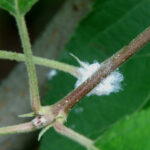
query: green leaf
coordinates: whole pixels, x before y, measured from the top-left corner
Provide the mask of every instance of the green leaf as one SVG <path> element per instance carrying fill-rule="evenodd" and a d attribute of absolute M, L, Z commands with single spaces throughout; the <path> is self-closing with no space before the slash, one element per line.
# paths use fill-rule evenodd
<path fill-rule="evenodd" d="M 125 45 L 134 38 L 147 27 L 150 25 L 150 0 L 128 0 L 124 1 L 120 0 L 97 0 L 94 4 L 92 10 L 80 23 L 68 44 L 66 46 L 64 51 L 61 56 L 60 60 L 68 63 L 77 65 L 77 63 L 69 54 L 70 52 L 74 54 L 83 61 L 87 61 L 91 63 L 95 60 L 101 62 L 123 47 Z M 141 51 L 120 67 L 120 71 L 124 76 L 124 80 L 122 84 L 122 90 L 117 93 L 113 93 L 108 96 L 100 96 L 102 97 L 94 96 L 86 97 L 76 106 L 72 110 L 69 115 L 66 125 L 90 138 L 95 139 L 101 135 L 113 124 L 125 116 L 129 115 L 143 107 L 150 99 L 150 69 L 149 71 L 150 64 L 149 57 L 140 57 L 143 55 L 147 55 L 150 44 L 147 44 Z M 46 96 L 44 103 L 46 105 L 55 103 L 62 98 L 74 88 L 75 78 L 67 74 L 60 72 L 49 82 L 50 91 Z M 40 149 L 43 150 L 49 149 L 56 150 L 60 149 L 65 150 L 82 150 L 84 148 L 64 137 L 53 132 L 53 130 L 49 130 L 44 136 L 42 140 Z"/>
<path fill-rule="evenodd" d="M 18 5 L 20 14 L 25 15 L 31 8 L 38 0 L 18 0 Z"/>
<path fill-rule="evenodd" d="M 149 143 L 150 135 L 150 110 L 146 110 L 148 111 L 144 111 L 137 113 L 130 117 L 129 118 L 127 117 L 116 124 L 102 137 L 98 140 L 97 139 L 96 145 L 102 149 L 103 150 L 109 150 L 113 149 L 118 150 L 149 150 L 150 148 L 150 141 Z"/>
<path fill-rule="evenodd" d="M 14 16 L 18 15 L 17 14 L 18 12 L 19 14 L 24 16 L 31 8 L 37 1 L 38 0 L 0 0 L 0 7 L 6 10 Z"/>
<path fill-rule="evenodd" d="M 17 14 L 16 13 L 15 6 L 15 0 L 0 0 L 0 7 L 6 10 L 12 14 L 13 15 Z"/>

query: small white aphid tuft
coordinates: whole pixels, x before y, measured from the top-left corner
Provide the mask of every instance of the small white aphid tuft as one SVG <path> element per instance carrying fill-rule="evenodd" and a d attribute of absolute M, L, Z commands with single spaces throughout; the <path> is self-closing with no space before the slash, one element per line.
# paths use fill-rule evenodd
<path fill-rule="evenodd" d="M 46 124 L 46 120 L 43 116 L 40 116 L 36 117 L 36 118 L 32 120 L 33 125 L 37 128 L 40 128 Z"/>
<path fill-rule="evenodd" d="M 101 83 L 96 86 L 87 96 L 93 95 L 97 95 L 99 96 L 104 95 L 108 95 L 113 92 L 118 92 L 121 88 L 121 83 L 123 80 L 124 79 L 122 74 L 118 71 L 118 68 L 117 70 L 111 73 L 111 74 L 101 81 Z M 78 77 L 78 79 L 76 83 L 75 84 L 75 88 L 76 88 L 80 85 L 88 78 L 98 69 L 99 69 L 101 65 L 97 62 L 96 61 L 92 64 L 90 64 L 86 62 L 82 62 L 82 64 L 80 63 L 82 66 L 83 67 L 80 67 L 78 71 L 80 72 L 81 76 L 82 77 Z"/>
<path fill-rule="evenodd" d="M 49 81 L 50 80 L 57 74 L 57 71 L 56 70 L 51 70 L 48 74 L 47 76 Z"/>

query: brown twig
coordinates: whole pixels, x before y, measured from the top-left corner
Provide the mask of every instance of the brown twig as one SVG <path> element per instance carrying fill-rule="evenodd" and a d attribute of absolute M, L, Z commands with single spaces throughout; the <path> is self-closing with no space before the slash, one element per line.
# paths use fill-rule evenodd
<path fill-rule="evenodd" d="M 89 78 L 82 84 L 77 88 L 70 93 L 56 104 L 55 113 L 62 111 L 66 113 L 77 103 L 87 94 L 98 84 L 100 83 L 102 79 L 106 78 L 109 74 L 115 70 L 123 63 L 133 55 L 148 42 L 150 41 L 150 27 L 149 27 L 146 29 L 133 40 L 126 46 L 122 48 L 122 49 L 112 56 L 106 60 L 102 63 L 100 68 Z"/>

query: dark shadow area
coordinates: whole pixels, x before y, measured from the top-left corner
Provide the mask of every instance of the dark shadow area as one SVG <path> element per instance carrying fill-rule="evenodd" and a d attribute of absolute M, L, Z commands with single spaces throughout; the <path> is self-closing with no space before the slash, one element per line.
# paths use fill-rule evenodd
<path fill-rule="evenodd" d="M 45 0 L 44 1 L 40 0 L 37 4 L 34 5 L 32 9 L 26 16 L 26 20 L 30 37 L 32 44 L 36 38 L 44 29 L 47 24 L 52 18 L 53 16 L 58 10 L 61 6 L 65 0 L 57 0 L 53 1 Z M 13 17 L 7 12 L 1 9 L 0 10 L 0 50 L 5 50 L 17 52 L 22 52 L 22 48 L 20 42 L 16 25 L 16 23 Z M 17 63 L 18 62 L 13 61 L 3 60 L 0 59 L 0 69 L 1 67 L 0 76 L 0 82 L 4 79 Z"/>

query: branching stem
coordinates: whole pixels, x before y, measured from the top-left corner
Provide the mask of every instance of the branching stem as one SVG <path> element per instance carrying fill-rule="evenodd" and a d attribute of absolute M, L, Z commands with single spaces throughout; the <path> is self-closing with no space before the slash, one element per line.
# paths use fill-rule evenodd
<path fill-rule="evenodd" d="M 82 145 L 88 148 L 91 148 L 95 150 L 98 149 L 93 145 L 93 141 L 89 139 L 84 136 L 79 134 L 68 128 L 63 125 L 63 123 L 58 122 L 58 118 L 60 118 L 64 120 L 65 121 L 70 109 L 77 103 L 87 94 L 94 88 L 105 78 L 112 72 L 115 70 L 122 64 L 126 61 L 133 55 L 148 42 L 150 41 L 150 27 L 145 30 L 140 34 L 126 46 L 122 48 L 122 49 L 102 63 L 100 68 L 90 77 L 83 83 L 77 88 L 75 89 L 64 98 L 57 103 L 53 105 L 44 107 L 41 107 L 40 102 L 38 88 L 35 68 L 34 64 L 37 60 L 41 60 L 41 64 L 43 60 L 40 58 L 34 57 L 32 56 L 31 47 L 29 40 L 25 22 L 24 17 L 20 16 L 17 17 L 17 22 L 25 54 L 26 55 L 20 55 L 22 54 L 17 55 L 16 59 L 23 61 L 25 60 L 27 64 L 28 74 L 29 72 L 29 78 L 31 98 L 32 107 L 35 113 L 36 112 L 42 112 L 41 116 L 38 116 L 31 122 L 18 125 L 1 128 L 0 129 L 0 135 L 5 134 L 28 132 L 32 131 L 39 128 L 34 128 L 38 125 L 40 125 L 40 129 L 41 128 L 47 126 L 43 132 L 42 131 L 40 137 L 46 131 L 48 127 L 51 127 L 51 122 L 52 123 L 56 131 L 76 141 Z"/>

